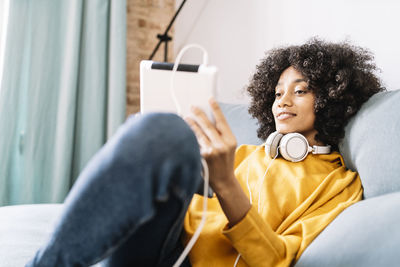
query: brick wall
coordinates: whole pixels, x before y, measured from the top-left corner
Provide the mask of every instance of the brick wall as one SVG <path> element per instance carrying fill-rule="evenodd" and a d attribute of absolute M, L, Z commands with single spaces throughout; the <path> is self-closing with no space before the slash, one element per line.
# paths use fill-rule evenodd
<path fill-rule="evenodd" d="M 175 12 L 175 0 L 127 0 L 127 75 L 126 79 L 127 85 L 127 105 L 126 114 L 128 115 L 139 111 L 140 107 L 139 82 L 139 67 L 140 61 L 149 57 L 158 41 L 156 35 L 164 32 Z M 153 59 L 157 61 L 163 61 L 164 57 L 164 46 L 162 45 Z M 169 42 L 168 61 L 172 62 L 173 56 L 173 47 L 172 42 Z M 173 27 L 168 35 L 173 36 Z"/>

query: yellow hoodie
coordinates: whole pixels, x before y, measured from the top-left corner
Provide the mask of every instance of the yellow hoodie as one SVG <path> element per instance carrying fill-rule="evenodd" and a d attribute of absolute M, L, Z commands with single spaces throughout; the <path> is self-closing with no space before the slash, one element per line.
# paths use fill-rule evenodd
<path fill-rule="evenodd" d="M 228 222 L 222 210 L 216 197 L 208 200 L 207 221 L 198 240 L 192 249 L 189 255 L 192 266 L 223 267 L 234 265 L 235 260 L 240 252 L 241 257 L 237 266 L 288 266 L 297 259 L 314 238 L 342 211 L 349 206 L 362 199 L 362 187 L 358 174 L 346 169 L 342 157 L 336 152 L 326 155 L 317 155 L 309 154 L 303 162 L 292 163 L 281 158 L 273 160 L 266 154 L 263 146 L 244 145 L 237 149 L 235 161 L 235 175 L 252 202 L 252 208 L 241 221 L 231 228 L 226 227 Z M 195 195 L 190 205 L 184 221 L 184 242 L 187 243 L 201 222 L 203 196 Z M 248 189 L 250 187 L 251 197 Z"/>

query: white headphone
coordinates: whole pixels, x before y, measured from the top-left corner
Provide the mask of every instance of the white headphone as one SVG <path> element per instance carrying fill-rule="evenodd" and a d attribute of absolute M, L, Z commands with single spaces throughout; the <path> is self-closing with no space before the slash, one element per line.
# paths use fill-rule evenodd
<path fill-rule="evenodd" d="M 310 147 L 308 142 L 306 138 L 302 135 L 298 133 L 290 133 L 284 135 L 276 131 L 269 135 L 266 141 L 265 146 L 265 150 L 268 156 L 272 158 L 276 158 L 278 151 L 279 147 L 279 152 L 282 157 L 289 161 L 296 162 L 302 161 L 310 152 L 313 154 L 329 154 L 331 151 L 331 146 L 316 146 Z"/>

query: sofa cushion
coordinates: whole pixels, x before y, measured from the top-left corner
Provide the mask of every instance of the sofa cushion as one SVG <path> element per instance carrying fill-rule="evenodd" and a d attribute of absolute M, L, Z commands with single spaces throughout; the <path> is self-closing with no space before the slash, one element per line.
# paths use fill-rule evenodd
<path fill-rule="evenodd" d="M 400 192 L 394 193 L 368 199 L 357 203 L 344 210 L 310 245 L 304 252 L 295 266 L 298 267 L 318 267 L 322 266 L 326 267 L 341 266 L 363 267 L 368 266 L 398 266 L 399 243 L 400 237 L 400 228 L 397 226 L 400 219 Z"/>
<path fill-rule="evenodd" d="M 253 144 L 257 145 L 263 142 L 257 136 L 257 120 L 252 117 L 248 112 L 248 105 L 246 104 L 219 103 L 220 107 L 226 118 L 237 140 L 237 145 L 246 144 Z"/>
<path fill-rule="evenodd" d="M 24 266 L 26 262 L 34 256 L 35 252 L 46 240 L 52 229 L 52 226 L 56 217 L 61 211 L 61 204 L 39 204 L 35 205 L 26 205 L 6 206 L 0 208 L 0 267 L 9 267 Z"/>
<path fill-rule="evenodd" d="M 346 128 L 346 133 L 343 141 L 340 145 L 340 151 L 344 158 L 346 165 L 351 169 L 359 172 L 364 189 L 364 198 L 368 198 L 393 192 L 400 191 L 400 105 L 400 90 L 379 93 L 375 95 L 363 105 L 361 109 L 358 113 L 349 123 Z"/>
<path fill-rule="evenodd" d="M 33 204 L 31 205 L 20 205 L 0 207 L 0 267 L 11 267 L 24 266 L 34 256 L 36 251 L 44 244 L 53 230 L 53 226 L 62 210 L 62 204 Z M 93 267 L 100 267 L 106 265 L 101 262 L 97 264 L 91 266 Z"/>

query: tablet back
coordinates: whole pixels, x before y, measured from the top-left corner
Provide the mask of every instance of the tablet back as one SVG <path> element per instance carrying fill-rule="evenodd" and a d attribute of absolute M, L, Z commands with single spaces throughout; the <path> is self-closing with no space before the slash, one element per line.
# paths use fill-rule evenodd
<path fill-rule="evenodd" d="M 173 92 L 175 93 L 176 99 L 181 110 L 183 116 L 190 114 L 190 109 L 191 105 L 197 106 L 203 109 L 211 119 L 211 113 L 208 104 L 208 99 L 215 96 L 217 81 L 217 68 L 213 66 L 196 65 L 180 64 L 173 78 L 173 88 L 171 91 L 171 81 L 173 64 L 144 60 L 140 64 L 140 106 L 141 113 L 152 112 L 167 112 L 178 113 L 176 105 L 173 99 Z"/>

